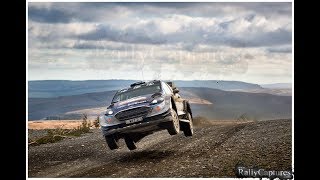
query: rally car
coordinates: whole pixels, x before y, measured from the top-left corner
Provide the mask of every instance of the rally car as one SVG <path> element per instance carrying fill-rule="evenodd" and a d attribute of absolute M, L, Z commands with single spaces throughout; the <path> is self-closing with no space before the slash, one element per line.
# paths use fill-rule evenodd
<path fill-rule="evenodd" d="M 193 123 L 191 107 L 188 100 L 184 99 L 178 94 L 179 90 L 175 86 L 173 82 L 165 82 L 158 80 L 152 80 L 154 81 L 145 82 L 141 81 L 131 84 L 130 87 L 117 91 L 113 98 L 111 103 L 105 112 L 99 116 L 99 121 L 103 135 L 109 148 L 112 150 L 119 148 L 118 142 L 120 138 L 124 138 L 126 144 L 129 149 L 133 150 L 137 148 L 135 143 L 144 137 L 154 132 L 166 129 L 170 135 L 176 135 L 182 130 L 185 136 L 193 136 Z"/>

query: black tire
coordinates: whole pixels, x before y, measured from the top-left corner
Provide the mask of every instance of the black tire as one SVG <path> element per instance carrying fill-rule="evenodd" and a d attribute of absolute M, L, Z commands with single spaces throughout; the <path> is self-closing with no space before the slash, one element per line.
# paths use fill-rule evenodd
<path fill-rule="evenodd" d="M 189 123 L 184 123 L 184 127 L 183 130 L 184 134 L 186 137 L 194 135 L 193 134 L 193 120 L 191 114 L 188 112 L 186 115 L 186 117 L 189 121 Z"/>
<path fill-rule="evenodd" d="M 168 122 L 167 130 L 170 135 L 175 135 L 179 133 L 180 129 L 179 119 L 176 111 L 172 108 L 171 109 L 172 121 Z"/>
<path fill-rule="evenodd" d="M 137 148 L 134 141 L 133 140 L 133 139 L 127 136 L 125 137 L 124 138 L 125 142 L 129 150 L 135 150 Z"/>
<path fill-rule="evenodd" d="M 108 147 L 112 150 L 120 148 L 119 147 L 117 141 L 113 138 L 115 137 L 109 136 L 105 136 L 105 140 L 106 140 Z"/>

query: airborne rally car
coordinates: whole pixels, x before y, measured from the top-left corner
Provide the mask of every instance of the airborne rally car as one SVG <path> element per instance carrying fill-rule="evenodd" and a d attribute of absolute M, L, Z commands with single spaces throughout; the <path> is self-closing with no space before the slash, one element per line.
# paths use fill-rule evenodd
<path fill-rule="evenodd" d="M 120 138 L 124 138 L 126 145 L 131 150 L 137 149 L 135 143 L 144 137 L 157 131 L 166 129 L 170 135 L 175 135 L 179 133 L 179 131 L 183 131 L 185 136 L 193 136 L 193 130 L 192 113 L 188 100 L 182 99 L 178 93 L 179 91 L 171 81 L 167 83 L 159 80 L 153 80 L 155 81 L 143 82 L 142 81 L 131 84 L 130 87 L 118 91 L 114 96 L 111 103 L 107 108 L 106 112 L 100 115 L 99 120 L 102 132 L 110 149 L 112 150 L 118 148 L 118 141 Z"/>

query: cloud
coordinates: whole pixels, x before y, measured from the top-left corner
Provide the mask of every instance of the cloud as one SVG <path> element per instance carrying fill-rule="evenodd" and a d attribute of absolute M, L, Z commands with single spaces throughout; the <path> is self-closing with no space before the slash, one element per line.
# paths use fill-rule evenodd
<path fill-rule="evenodd" d="M 136 44 L 171 44 L 184 43 L 187 49 L 191 50 L 199 44 L 220 45 L 225 45 L 235 47 L 271 46 L 276 45 L 291 44 L 291 15 L 290 17 L 291 7 L 286 3 L 244 3 L 139 3 L 48 3 L 30 3 L 29 12 L 29 21 L 34 22 L 29 28 L 31 35 L 41 41 L 47 41 L 52 39 L 67 38 L 72 38 L 78 40 L 100 41 L 103 40 Z M 207 16 L 205 15 L 213 10 L 213 14 L 218 11 L 219 16 Z M 154 12 L 153 16 L 142 16 L 143 13 L 148 14 L 148 12 Z M 33 34 L 35 28 L 36 28 L 44 34 Z M 167 12 L 167 14 L 156 15 L 154 14 Z M 83 44 L 75 47 L 84 48 Z M 234 15 L 236 9 L 238 14 Z M 279 17 L 275 18 L 277 13 Z M 194 7 L 199 7 L 201 11 L 200 10 Z M 91 46 L 88 48 L 95 48 Z"/>
<path fill-rule="evenodd" d="M 198 78 L 202 79 L 223 78 L 228 79 L 238 77 L 242 80 L 251 80 L 272 81 L 266 78 L 268 74 L 273 77 L 282 77 L 286 82 L 291 75 L 291 58 L 292 30 L 291 3 L 46 3 L 30 2 L 28 12 L 29 69 L 33 77 L 41 76 L 43 72 L 38 69 L 47 69 L 49 74 L 44 77 L 64 77 L 58 73 L 65 71 L 73 78 L 72 72 L 77 72 L 81 69 L 88 74 L 76 78 L 97 77 L 96 72 L 106 78 L 123 78 L 140 76 L 142 70 L 146 76 L 179 79 L 187 79 Z M 275 69 L 272 73 L 269 69 Z"/>
<path fill-rule="evenodd" d="M 93 22 L 98 21 L 111 20 L 115 18 L 119 18 L 128 16 L 131 10 L 124 6 L 118 5 L 115 3 L 104 3 L 100 2 L 90 3 L 86 2 L 82 3 L 62 2 L 57 2 L 53 3 L 49 2 L 28 2 L 28 14 L 29 20 L 41 23 L 49 23 L 56 24 L 54 23 L 87 22 Z"/>
<path fill-rule="evenodd" d="M 249 14 L 254 14 L 269 17 L 277 17 L 281 16 L 286 17 L 291 17 L 291 3 L 279 2 L 275 3 L 269 2 L 271 3 L 223 3 L 219 2 L 199 3 L 194 2 L 188 3 L 164 3 L 166 2 L 154 3 L 143 2 L 137 3 L 110 3 L 96 2 L 92 3 L 88 2 L 82 3 L 62 3 L 58 2 L 54 3 L 46 2 L 28 2 L 29 10 L 29 18 L 38 22 L 49 23 L 77 21 L 84 22 L 90 21 L 113 20 L 114 18 L 121 19 L 125 19 L 129 16 L 131 17 L 129 18 L 136 17 L 148 19 L 149 18 L 166 16 L 168 14 L 177 14 L 195 17 L 228 17 L 243 16 Z M 49 16 L 52 15 L 55 19 Z M 61 16 L 65 14 L 65 17 Z"/>
<path fill-rule="evenodd" d="M 28 12 L 28 16 L 30 20 L 38 22 L 47 23 L 67 23 L 71 22 L 74 16 L 74 15 L 72 12 L 68 11 L 65 9 L 51 8 L 47 8 L 36 6 L 29 6 Z"/>
<path fill-rule="evenodd" d="M 290 46 L 281 46 L 277 47 L 271 47 L 267 48 L 267 51 L 271 53 L 292 53 L 292 47 Z"/>
<path fill-rule="evenodd" d="M 237 18 L 230 21 L 218 20 L 214 18 L 195 18 L 187 16 L 177 15 L 173 15 L 162 18 L 155 18 L 148 20 L 137 20 L 134 24 L 130 25 L 123 29 L 115 26 L 111 26 L 107 24 L 102 24 L 95 27 L 95 29 L 90 32 L 77 36 L 78 39 L 91 40 L 106 40 L 118 42 L 145 44 L 161 44 L 186 43 L 185 47 L 192 51 L 193 47 L 199 44 L 224 45 L 235 47 L 271 46 L 276 45 L 291 44 L 291 29 L 287 29 L 287 26 L 282 26 L 279 24 L 272 23 L 264 17 L 259 16 L 244 17 Z"/>
<path fill-rule="evenodd" d="M 159 36 L 155 34 L 147 34 L 147 33 L 144 29 L 138 28 L 129 28 L 125 30 L 123 30 L 117 29 L 107 25 L 99 25 L 93 31 L 74 37 L 78 39 L 89 40 L 106 40 L 118 42 L 136 43 L 149 44 L 162 44 L 167 42 Z M 149 24 L 148 25 L 152 26 L 153 25 Z M 148 27 L 143 27 L 146 28 Z"/>

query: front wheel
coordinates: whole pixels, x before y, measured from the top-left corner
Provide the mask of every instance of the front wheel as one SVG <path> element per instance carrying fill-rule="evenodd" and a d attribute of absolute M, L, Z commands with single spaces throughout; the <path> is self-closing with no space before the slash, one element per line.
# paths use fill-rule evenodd
<path fill-rule="evenodd" d="M 113 136 L 105 136 L 105 140 L 106 140 L 108 147 L 112 150 L 120 148 L 119 147 L 117 142 Z"/>
<path fill-rule="evenodd" d="M 176 111 L 172 108 L 171 107 L 171 111 L 172 121 L 168 122 L 168 125 L 167 130 L 170 135 L 175 135 L 179 133 L 180 129 L 179 119 Z"/>
<path fill-rule="evenodd" d="M 188 121 L 189 119 L 189 123 L 184 123 L 184 127 L 183 129 L 184 135 L 188 137 L 188 136 L 192 136 L 193 134 L 193 120 L 191 115 L 189 112 L 186 114 Z"/>
<path fill-rule="evenodd" d="M 129 150 L 135 150 L 137 148 L 134 141 L 131 137 L 127 136 L 125 137 L 124 138 L 125 142 Z"/>

